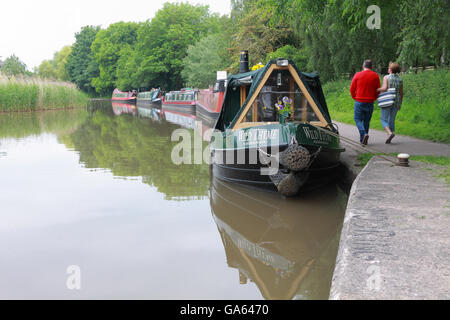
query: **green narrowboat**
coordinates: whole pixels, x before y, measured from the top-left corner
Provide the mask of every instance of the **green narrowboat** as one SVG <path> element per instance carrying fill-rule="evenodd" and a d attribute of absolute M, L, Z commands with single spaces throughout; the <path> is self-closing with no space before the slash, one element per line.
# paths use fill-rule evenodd
<path fill-rule="evenodd" d="M 229 76 L 224 101 L 218 118 L 215 125 L 215 132 L 211 141 L 211 151 L 214 176 L 222 180 L 278 190 L 285 196 L 294 196 L 304 189 L 320 185 L 327 182 L 334 177 L 340 162 L 340 153 L 344 151 L 341 147 L 337 128 L 332 124 L 323 93 L 318 73 L 301 73 L 291 60 L 277 59 L 257 70 Z"/>

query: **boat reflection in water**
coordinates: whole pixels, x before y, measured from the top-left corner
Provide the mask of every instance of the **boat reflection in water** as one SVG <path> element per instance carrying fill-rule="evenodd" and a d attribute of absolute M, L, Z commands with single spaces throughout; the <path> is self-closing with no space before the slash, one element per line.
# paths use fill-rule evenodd
<path fill-rule="evenodd" d="M 112 108 L 115 115 L 128 114 L 137 115 L 137 110 L 136 105 L 127 103 L 116 102 L 112 102 Z"/>
<path fill-rule="evenodd" d="M 138 102 L 137 107 L 138 112 L 138 116 L 142 118 L 148 118 L 154 121 L 155 122 L 161 123 L 162 121 L 162 117 L 161 110 L 157 108 L 147 105 L 143 105 Z"/>
<path fill-rule="evenodd" d="M 190 114 L 188 113 L 169 110 L 167 110 L 163 109 L 163 111 L 164 117 L 166 121 L 180 126 L 187 129 L 194 129 L 195 127 L 196 116 L 194 114 Z"/>
<path fill-rule="evenodd" d="M 212 212 L 224 245 L 228 266 L 239 270 L 239 282 L 244 286 L 250 280 L 256 284 L 265 299 L 328 299 L 339 239 L 347 197 L 336 185 L 331 185 L 321 192 L 293 199 L 285 199 L 276 193 L 255 191 L 222 181 L 213 177 L 211 182 L 210 199 Z"/>

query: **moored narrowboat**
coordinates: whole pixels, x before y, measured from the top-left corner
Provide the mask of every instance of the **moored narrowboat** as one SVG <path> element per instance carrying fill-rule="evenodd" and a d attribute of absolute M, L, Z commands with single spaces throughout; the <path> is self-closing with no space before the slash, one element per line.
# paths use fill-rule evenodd
<path fill-rule="evenodd" d="M 139 92 L 137 96 L 137 100 L 138 104 L 145 105 L 151 105 L 154 107 L 159 107 L 161 106 L 162 96 L 162 91 L 159 87 L 158 89 L 153 89 L 150 91 Z"/>
<path fill-rule="evenodd" d="M 212 88 L 199 90 L 197 102 L 196 107 L 196 113 L 198 118 L 203 121 L 208 125 L 212 127 L 215 123 L 220 113 L 223 102 L 226 86 L 226 79 L 218 79 Z"/>
<path fill-rule="evenodd" d="M 136 102 L 137 97 L 137 93 L 136 90 L 125 92 L 123 92 L 116 88 L 113 92 L 111 100 L 114 101 L 118 101 L 130 103 Z"/>
<path fill-rule="evenodd" d="M 170 110 L 175 111 L 192 114 L 195 114 L 196 110 L 197 95 L 198 91 L 190 88 L 186 88 L 179 91 L 171 91 L 166 93 L 162 99 L 162 108 L 166 110 Z"/>
<path fill-rule="evenodd" d="M 332 123 L 323 94 L 319 77 L 316 73 L 301 73 L 291 60 L 284 59 L 271 60 L 266 66 L 257 70 L 240 73 L 229 77 L 223 105 L 215 127 L 217 131 L 211 143 L 212 160 L 214 176 L 222 180 L 278 190 L 284 196 L 293 196 L 313 185 L 321 185 L 333 178 L 339 163 L 340 153 L 344 151 L 340 146 L 338 131 Z"/>

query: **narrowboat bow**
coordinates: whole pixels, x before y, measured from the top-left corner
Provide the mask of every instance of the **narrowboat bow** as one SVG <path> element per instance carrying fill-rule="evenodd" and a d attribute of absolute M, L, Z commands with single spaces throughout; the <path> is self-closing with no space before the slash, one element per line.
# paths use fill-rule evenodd
<path fill-rule="evenodd" d="M 116 88 L 113 92 L 111 100 L 114 101 L 119 101 L 123 102 L 130 103 L 136 102 L 137 97 L 137 93 L 135 90 L 126 92 L 123 92 L 119 90 Z"/>
<path fill-rule="evenodd" d="M 216 131 L 211 142 L 211 150 L 214 176 L 225 181 L 242 183 L 259 187 L 273 188 L 286 196 L 294 196 L 302 190 L 328 182 L 334 175 L 339 164 L 340 153 L 344 151 L 340 146 L 338 131 L 332 123 L 326 104 L 318 74 L 301 73 L 290 60 L 278 59 L 270 62 L 261 69 L 230 76 L 222 108 L 215 126 Z"/>

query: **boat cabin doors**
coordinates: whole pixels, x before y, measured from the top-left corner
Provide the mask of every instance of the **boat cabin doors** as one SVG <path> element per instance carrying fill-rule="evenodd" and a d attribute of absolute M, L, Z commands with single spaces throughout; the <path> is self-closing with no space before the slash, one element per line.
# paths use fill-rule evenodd
<path fill-rule="evenodd" d="M 233 127 L 233 130 L 267 124 L 279 121 L 279 112 L 275 105 L 281 103 L 286 107 L 286 100 L 291 102 L 291 108 L 294 112 L 289 115 L 287 121 L 302 122 L 324 127 L 328 126 L 328 123 L 309 92 L 306 88 L 295 69 L 292 65 L 280 66 L 272 64 L 268 69 L 255 91 L 248 101 L 246 105 L 243 105 L 247 98 L 249 86 L 241 86 L 241 105 L 243 109 Z"/>

